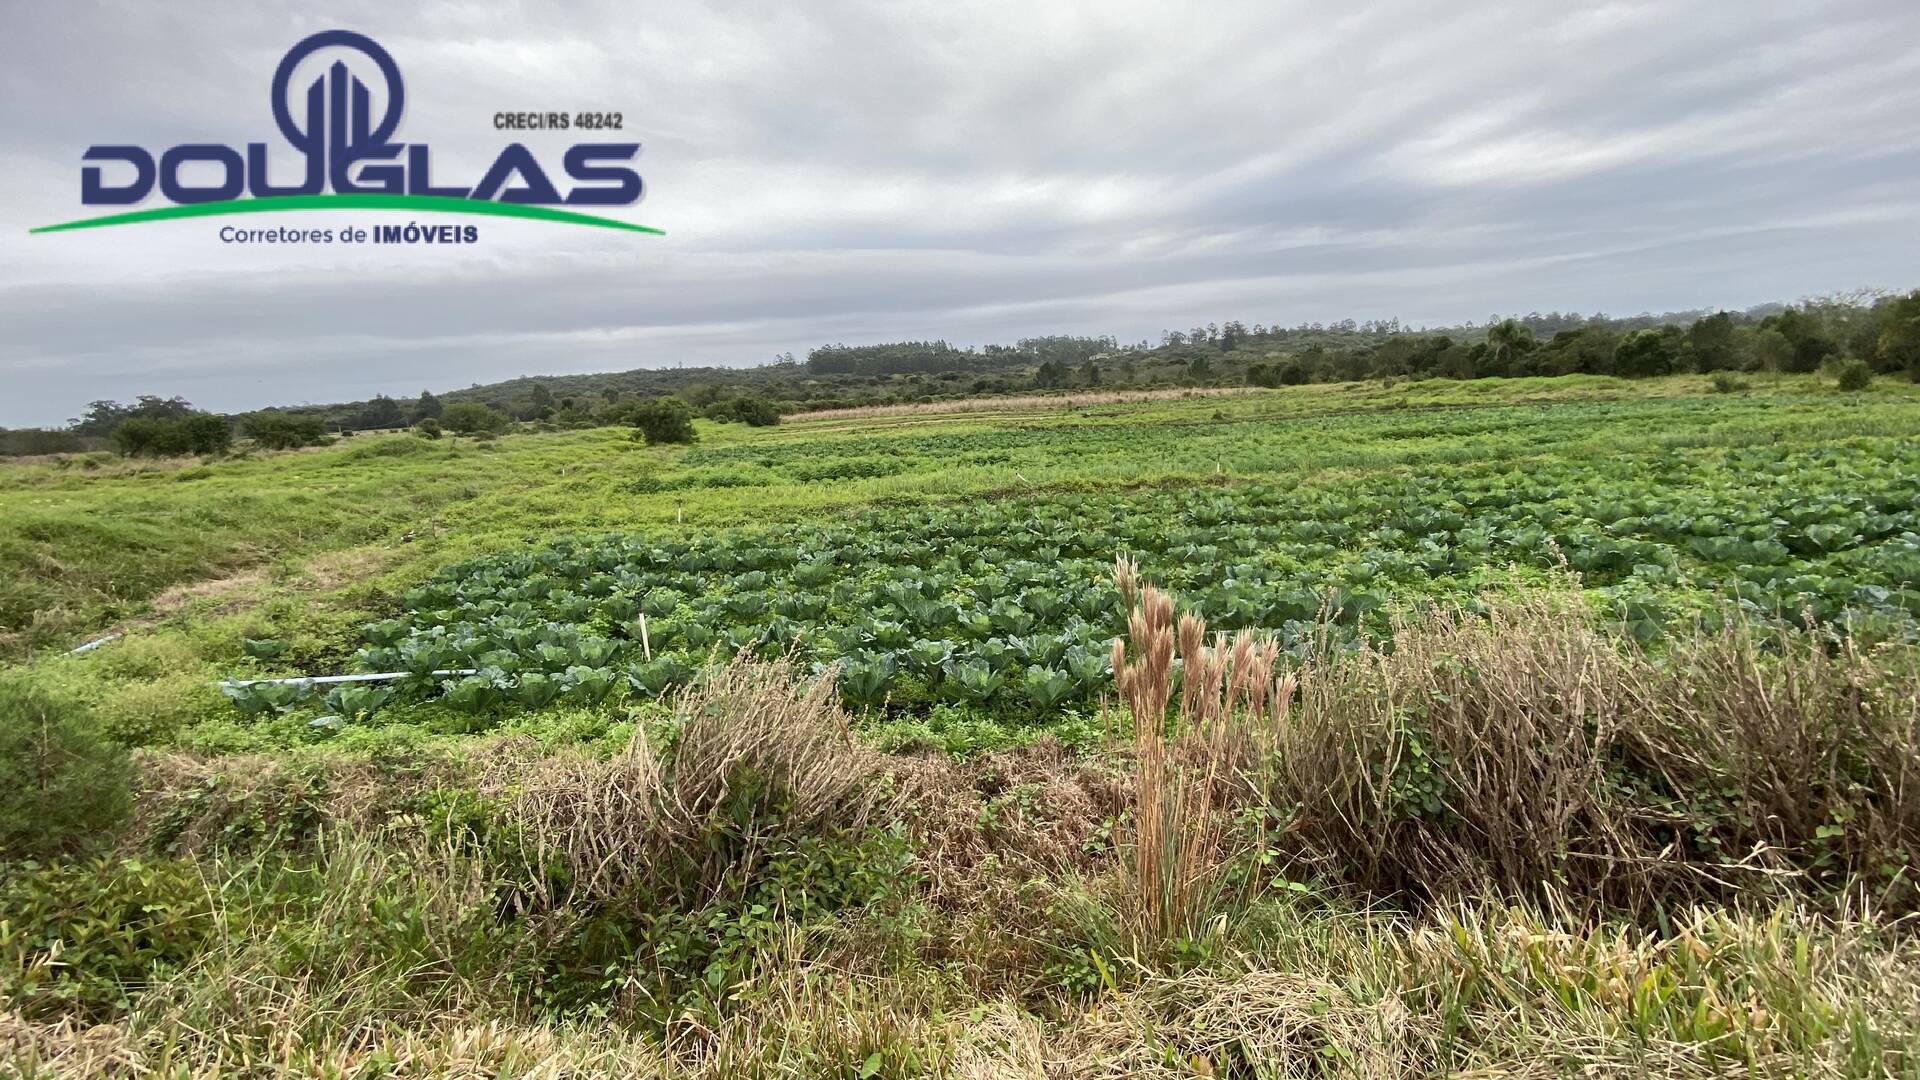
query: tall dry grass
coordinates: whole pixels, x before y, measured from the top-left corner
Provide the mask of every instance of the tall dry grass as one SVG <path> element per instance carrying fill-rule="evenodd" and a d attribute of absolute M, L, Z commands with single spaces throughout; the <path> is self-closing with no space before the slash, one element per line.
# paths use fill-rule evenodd
<path fill-rule="evenodd" d="M 1323 650 L 1300 669 L 1298 706 L 1278 739 L 1270 801 L 1290 815 L 1289 839 L 1327 875 L 1382 896 L 1532 896 L 1597 910 L 1648 913 L 1689 902 L 1775 896 L 1784 891 L 1849 888 L 1872 904 L 1912 910 L 1917 899 L 1909 866 L 1920 847 L 1920 681 L 1909 650 L 1867 654 L 1849 639 L 1739 621 L 1674 636 L 1654 652 L 1595 625 L 1576 593 L 1547 591 L 1490 596 L 1483 615 L 1437 609 L 1397 619 L 1389 642 L 1348 652 Z"/>
<path fill-rule="evenodd" d="M 1175 620 L 1174 602 L 1167 592 L 1141 582 L 1136 563 L 1118 558 L 1112 573 L 1128 613 L 1128 638 L 1114 640 L 1112 662 L 1117 691 L 1131 718 L 1134 737 L 1134 833 L 1124 871 L 1127 921 L 1137 943 L 1158 944 L 1199 937 L 1220 906 L 1224 869 L 1233 856 L 1225 836 L 1222 787 L 1246 784 L 1240 769 L 1261 756 L 1287 718 L 1293 685 L 1276 670 L 1281 647 L 1274 640 L 1243 632 L 1231 640 L 1216 633 L 1210 646 L 1204 620 L 1189 612 Z M 1181 686 L 1177 709 L 1169 716 L 1176 678 Z"/>
<path fill-rule="evenodd" d="M 1673 933 L 1658 936 L 1617 924 L 1584 926 L 1523 909 L 1484 904 L 1449 906 L 1416 918 L 1332 911 L 1297 904 L 1263 908 L 1217 964 L 1150 976 L 1092 999 L 1035 1011 L 1004 997 L 952 1002 L 924 971 L 861 979 L 791 955 L 769 955 L 757 1003 L 708 1027 L 688 1026 L 659 1039 L 603 1022 L 500 1013 L 453 1002 L 418 1014 L 390 1013 L 386 994 L 334 1001 L 260 994 L 261 974 L 224 970 L 185 974 L 169 991 L 178 1008 L 140 1011 L 111 1026 L 29 1021 L 0 1009 L 0 1074 L 33 1078 L 242 1077 L 456 1080 L 483 1078 L 909 1076 L 973 1078 L 1140 1077 L 1532 1077 L 1909 1076 L 1920 1068 L 1920 948 L 1873 919 L 1822 919 L 1787 910 L 1746 914 L 1707 909 L 1675 911 Z"/>
<path fill-rule="evenodd" d="M 401 815 L 378 818 L 359 783 L 320 843 L 251 863 L 215 845 L 202 852 L 216 924 L 203 956 L 139 990 L 116 1022 L 90 1028 L 0 1001 L 0 1075 L 44 1077 L 1107 1076 L 1920 1076 L 1920 948 L 1909 923 L 1920 676 L 1911 648 L 1864 651 L 1843 639 L 1738 623 L 1677 635 L 1653 652 L 1595 627 L 1572 592 L 1491 597 L 1483 613 L 1405 613 L 1380 647 L 1318 651 L 1286 671 L 1271 640 L 1215 634 L 1118 563 L 1130 622 L 1114 654 L 1116 684 L 1134 727 L 1124 802 L 1094 800 L 1086 777 L 1074 780 L 1080 827 L 1131 808 L 1132 835 L 1092 856 L 1062 833 L 1016 861 L 966 804 L 1097 766 L 1054 749 L 927 814 L 914 793 L 963 775 L 879 755 L 851 737 L 828 680 L 806 680 L 789 664 L 735 663 L 673 700 L 679 735 L 664 743 L 641 735 L 612 761 L 504 743 L 467 773 L 527 856 L 516 863 Z M 527 996 L 553 938 L 502 932 L 528 913 L 501 909 L 502 886 L 520 887 L 554 923 L 678 883 L 693 903 L 754 854 L 761 823 L 831 832 L 912 819 L 927 859 L 943 858 L 934 831 L 968 818 L 967 858 L 1018 862 L 1005 891 L 955 889 L 893 928 L 855 923 L 795 931 L 758 951 L 729 1008 L 642 1031 L 601 1014 L 557 1014 Z M 1047 903 L 1090 879 L 1118 886 L 1111 916 L 1137 967 L 1093 988 L 1062 982 L 1059 956 L 1105 948 Z M 1309 865 L 1329 887 L 1305 896 L 1234 874 L 1254 844 Z M 1250 833 L 1234 814 L 1250 809 L 1278 831 Z M 737 841 L 707 864 L 713 829 Z M 971 963 L 1022 967 L 982 978 Z M 186 835 L 219 831 L 211 815 Z M 1206 947 L 1166 957 L 1181 940 Z"/>
<path fill-rule="evenodd" d="M 541 884 L 538 904 L 548 908 L 629 898 L 638 884 L 662 885 L 660 867 L 677 864 L 681 883 L 710 891 L 738 859 L 751 859 L 755 836 L 743 836 L 748 851 L 722 851 L 701 841 L 717 825 L 735 824 L 750 831 L 763 818 L 794 832 L 863 826 L 880 796 L 883 755 L 853 740 L 832 677 L 803 678 L 789 657 L 763 662 L 737 657 L 678 692 L 670 703 L 679 726 L 670 748 L 653 746 L 644 726 L 636 727 L 626 751 L 608 763 L 579 753 L 551 755 L 532 763 L 510 754 L 481 782 L 481 790 L 503 801 L 534 866 L 565 866 L 563 891 Z M 685 858 L 705 860 L 686 874 Z"/>

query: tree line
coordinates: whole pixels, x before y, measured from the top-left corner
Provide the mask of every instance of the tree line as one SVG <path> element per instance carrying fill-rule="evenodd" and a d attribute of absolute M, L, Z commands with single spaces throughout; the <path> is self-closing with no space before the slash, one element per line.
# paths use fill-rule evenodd
<path fill-rule="evenodd" d="M 828 345 L 813 349 L 803 363 L 787 352 L 755 368 L 646 369 L 597 375 L 530 377 L 404 400 L 382 395 L 357 403 L 270 409 L 229 417 L 205 413 L 179 397 L 139 396 L 132 404 L 96 400 L 64 429 L 0 430 L 0 454 L 40 454 L 111 448 L 130 455 L 208 454 L 224 451 L 239 437 L 271 450 L 314 445 L 336 433 L 412 427 L 426 434 L 492 435 L 518 422 L 565 427 L 629 424 L 653 402 L 672 397 L 692 416 L 754 424 L 774 424 L 784 412 L 1086 387 L 1277 386 L 1384 378 L 1462 379 L 1587 374 L 1637 378 L 1679 373 L 1832 372 L 1843 387 L 1856 390 L 1878 375 L 1902 375 L 1920 382 L 1920 291 L 1899 295 L 1852 295 L 1750 309 L 1614 317 L 1553 312 L 1490 318 L 1485 325 L 1412 330 L 1396 319 L 1286 325 L 1228 321 L 1162 332 L 1159 342 L 1122 343 L 1110 336 L 1054 335 L 964 350 L 939 339 L 864 346 Z"/>

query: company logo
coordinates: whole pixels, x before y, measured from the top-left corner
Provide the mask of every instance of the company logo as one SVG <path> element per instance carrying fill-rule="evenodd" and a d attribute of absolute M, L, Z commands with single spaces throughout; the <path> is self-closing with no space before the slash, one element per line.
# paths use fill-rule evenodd
<path fill-rule="evenodd" d="M 371 37 L 338 28 L 314 34 L 297 43 L 281 60 L 271 81 L 271 111 L 281 136 L 302 161 L 297 176 L 286 159 L 270 168 L 267 143 L 254 141 L 240 148 L 220 143 L 184 143 L 157 154 L 137 144 L 94 145 L 82 155 L 81 202 L 89 206 L 127 206 L 141 203 L 156 192 L 172 206 L 116 213 L 36 228 L 35 233 L 223 214 L 349 209 L 476 214 L 566 222 L 656 234 L 661 230 L 561 207 L 631 206 L 643 195 L 642 179 L 630 163 L 641 148 L 638 142 L 575 143 L 563 153 L 558 174 L 550 172 L 524 143 L 508 143 L 472 185 L 435 183 L 429 145 L 396 141 L 406 102 L 405 85 L 393 57 Z M 332 62 L 300 92 L 293 86 L 303 62 L 325 50 L 335 54 Z M 351 56 L 380 76 L 371 88 L 346 63 Z"/>

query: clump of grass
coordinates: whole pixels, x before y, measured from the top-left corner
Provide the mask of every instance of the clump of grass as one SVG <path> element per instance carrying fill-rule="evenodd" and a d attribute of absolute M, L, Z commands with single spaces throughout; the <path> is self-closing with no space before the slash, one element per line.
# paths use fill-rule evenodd
<path fill-rule="evenodd" d="M 1759 629 L 1740 619 L 1671 638 L 1658 655 L 1592 624 L 1575 594 L 1550 591 L 1489 597 L 1483 616 L 1439 609 L 1397 619 L 1389 643 L 1348 652 L 1322 650 L 1300 670 L 1300 704 L 1282 733 L 1269 802 L 1289 814 L 1289 841 L 1325 873 L 1377 895 L 1428 897 L 1475 895 L 1558 897 L 1587 908 L 1647 914 L 1690 902 L 1773 894 L 1797 888 L 1863 890 L 1874 902 L 1909 909 L 1916 898 L 1905 868 L 1920 845 L 1920 677 L 1911 661 L 1865 654 L 1851 642 L 1776 626 Z"/>
<path fill-rule="evenodd" d="M 713 668 L 672 700 L 676 729 L 670 745 L 657 748 L 645 725 L 636 727 L 625 752 L 607 763 L 578 753 L 544 757 L 530 771 L 520 755 L 509 755 L 483 787 L 510 801 L 510 814 L 536 865 L 563 865 L 566 894 L 543 897 L 545 906 L 622 898 L 653 878 L 655 869 L 696 849 L 716 827 L 734 827 L 751 848 L 755 820 L 777 816 L 782 829 L 798 833 L 863 827 L 878 797 L 881 754 L 853 740 L 831 676 L 803 681 L 788 658 L 763 663 L 743 658 Z M 694 869 L 701 890 L 715 888 L 732 863 L 722 860 Z"/>
<path fill-rule="evenodd" d="M 1134 736 L 1134 832 L 1129 861 L 1123 865 L 1127 921 L 1137 944 L 1153 948 L 1200 937 L 1218 907 L 1231 855 L 1225 842 L 1221 787 L 1240 780 L 1237 766 L 1256 757 L 1286 718 L 1294 685 L 1277 674 L 1278 643 L 1243 631 L 1230 644 L 1223 633 L 1209 647 L 1204 619 L 1187 612 L 1175 624 L 1173 600 L 1165 591 L 1141 583 L 1137 565 L 1123 557 L 1116 560 L 1114 578 L 1128 612 L 1128 638 L 1114 641 L 1112 663 L 1117 690 L 1131 717 Z M 1177 671 L 1180 688 L 1178 708 L 1168 725 Z"/>

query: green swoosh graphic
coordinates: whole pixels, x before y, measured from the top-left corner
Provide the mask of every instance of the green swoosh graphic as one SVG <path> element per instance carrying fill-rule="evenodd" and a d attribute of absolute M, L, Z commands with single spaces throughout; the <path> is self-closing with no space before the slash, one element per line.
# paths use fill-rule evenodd
<path fill-rule="evenodd" d="M 279 196 L 206 202 L 119 213 L 33 228 L 28 231 L 34 234 L 146 222 L 221 215 L 322 210 L 390 210 L 420 213 L 454 213 L 517 218 L 586 225 L 664 236 L 663 230 L 598 216 L 544 206 L 505 203 L 446 196 L 379 194 L 375 193 L 338 193 L 318 195 Z"/>

